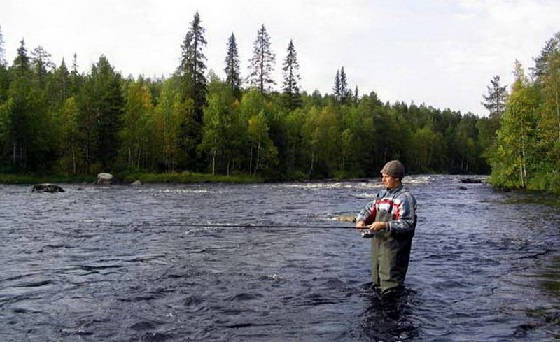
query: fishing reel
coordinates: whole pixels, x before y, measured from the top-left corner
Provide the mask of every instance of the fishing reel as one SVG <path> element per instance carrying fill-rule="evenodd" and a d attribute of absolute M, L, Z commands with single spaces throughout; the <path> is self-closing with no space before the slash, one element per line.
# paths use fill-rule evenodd
<path fill-rule="evenodd" d="M 363 231 L 361 233 L 362 238 L 373 238 L 375 233 L 374 232 L 372 229 L 363 229 Z"/>

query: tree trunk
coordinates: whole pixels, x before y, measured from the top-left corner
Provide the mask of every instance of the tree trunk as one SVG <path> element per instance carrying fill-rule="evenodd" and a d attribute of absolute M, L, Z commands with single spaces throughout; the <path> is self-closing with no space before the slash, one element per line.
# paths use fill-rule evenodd
<path fill-rule="evenodd" d="M 253 151 L 253 147 L 251 144 L 250 153 L 250 161 L 249 170 L 249 174 L 252 174 L 252 167 Z"/>
<path fill-rule="evenodd" d="M 254 175 L 256 175 L 258 168 L 259 170 L 260 158 L 260 154 L 261 146 L 260 141 L 257 146 L 257 155 L 255 164 Z"/>
<path fill-rule="evenodd" d="M 76 161 L 75 150 L 73 146 L 72 148 L 72 163 L 73 171 L 73 175 L 75 175 L 77 174 L 77 170 Z"/>
<path fill-rule="evenodd" d="M 212 175 L 215 175 L 215 163 L 216 155 L 216 151 L 215 148 L 212 154 Z"/>

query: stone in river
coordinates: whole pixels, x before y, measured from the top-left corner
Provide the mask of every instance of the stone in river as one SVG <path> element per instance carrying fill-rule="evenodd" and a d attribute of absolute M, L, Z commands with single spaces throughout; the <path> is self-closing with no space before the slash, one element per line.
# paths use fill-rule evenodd
<path fill-rule="evenodd" d="M 108 185 L 112 184 L 113 176 L 112 174 L 108 173 L 99 173 L 97 176 L 97 182 L 95 182 L 99 185 Z"/>
<path fill-rule="evenodd" d="M 35 184 L 32 189 L 32 192 L 46 192 L 53 193 L 60 192 L 64 192 L 64 190 L 59 185 L 47 183 L 42 183 L 44 184 Z"/>

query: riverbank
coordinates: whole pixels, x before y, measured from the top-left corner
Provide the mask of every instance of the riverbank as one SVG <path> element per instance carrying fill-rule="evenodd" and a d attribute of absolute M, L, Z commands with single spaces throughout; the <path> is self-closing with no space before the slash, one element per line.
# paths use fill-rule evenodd
<path fill-rule="evenodd" d="M 158 173 L 125 173 L 115 174 L 115 183 L 129 184 L 137 180 L 143 183 L 231 183 L 239 184 L 256 183 L 261 183 L 266 182 L 264 178 L 258 176 L 244 175 L 245 174 L 227 176 L 223 175 L 215 175 L 203 173 L 199 173 L 184 171 L 186 172 Z M 95 183 L 96 179 L 96 175 L 84 175 L 80 176 L 64 175 L 48 175 L 26 174 L 0 174 L 0 184 L 26 184 L 49 183 L 66 183 L 72 184 Z"/>

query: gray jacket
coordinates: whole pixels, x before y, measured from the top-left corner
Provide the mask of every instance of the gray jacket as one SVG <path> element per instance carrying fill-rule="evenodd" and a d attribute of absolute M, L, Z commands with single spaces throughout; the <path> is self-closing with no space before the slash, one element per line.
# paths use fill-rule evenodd
<path fill-rule="evenodd" d="M 402 185 L 392 190 L 384 189 L 377 193 L 374 200 L 368 203 L 360 212 L 356 217 L 356 221 L 365 221 L 365 224 L 368 225 L 376 221 L 382 221 L 387 222 L 387 230 L 394 236 L 399 236 L 408 235 L 413 236 L 416 225 L 416 201 L 413 195 L 405 188 Z"/>

